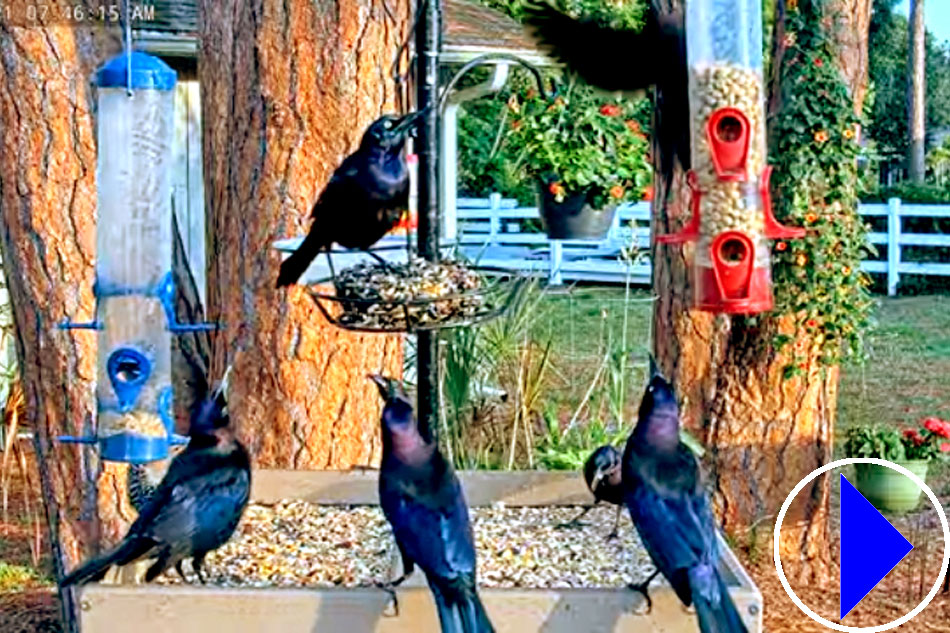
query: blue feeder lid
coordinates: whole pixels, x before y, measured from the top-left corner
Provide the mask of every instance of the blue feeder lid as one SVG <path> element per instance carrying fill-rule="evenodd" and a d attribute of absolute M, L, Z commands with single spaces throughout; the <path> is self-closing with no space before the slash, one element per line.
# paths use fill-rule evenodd
<path fill-rule="evenodd" d="M 177 72 L 159 58 L 140 51 L 132 51 L 131 56 L 131 85 L 129 85 L 129 55 L 125 53 L 119 55 L 110 60 L 97 71 L 96 77 L 98 86 L 104 88 L 118 88 L 145 89 L 165 91 L 173 90 L 177 80 Z"/>

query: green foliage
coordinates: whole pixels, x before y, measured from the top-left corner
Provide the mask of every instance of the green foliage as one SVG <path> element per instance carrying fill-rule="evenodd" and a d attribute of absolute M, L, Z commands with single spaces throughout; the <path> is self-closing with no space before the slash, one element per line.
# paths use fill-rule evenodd
<path fill-rule="evenodd" d="M 552 102 L 531 89 L 509 99 L 511 126 L 510 143 L 522 149 L 518 160 L 528 178 L 543 180 L 559 201 L 572 194 L 588 191 L 589 202 L 597 209 L 609 204 L 641 199 L 645 186 L 652 180 L 652 169 L 647 159 L 648 147 L 647 137 L 643 132 L 645 111 L 642 100 L 634 102 L 621 99 L 603 100 L 593 88 L 572 79 L 558 89 L 558 95 Z"/>
<path fill-rule="evenodd" d="M 859 118 L 855 114 L 848 88 L 837 68 L 832 37 L 821 19 L 821 0 L 800 0 L 795 9 L 788 9 L 786 28 L 788 46 L 781 71 L 782 107 L 774 126 L 771 153 L 775 166 L 774 189 L 783 193 L 775 199 L 776 216 L 791 225 L 805 227 L 809 233 L 802 239 L 774 244 L 773 274 L 777 311 L 797 315 L 800 328 L 809 334 L 819 349 L 821 362 L 830 365 L 838 363 L 843 355 L 858 355 L 872 306 L 867 286 L 870 280 L 860 271 L 860 263 L 868 248 L 865 226 L 857 212 L 859 179 L 857 166 Z M 787 376 L 803 372 L 808 350 L 803 347 L 805 339 L 799 338 L 791 353 L 792 362 L 786 369 Z M 776 344 L 790 345 L 791 337 L 781 337 Z"/>
<path fill-rule="evenodd" d="M 847 433 L 844 447 L 845 457 L 866 457 L 884 459 L 892 461 L 919 460 L 935 460 L 950 452 L 950 423 L 934 417 L 924 419 L 920 428 L 909 428 L 899 431 L 894 427 L 873 426 L 858 426 L 850 428 Z"/>
<path fill-rule="evenodd" d="M 882 203 L 894 197 L 901 199 L 904 203 L 919 204 L 950 204 L 950 187 L 939 186 L 932 184 L 917 184 L 909 182 L 904 182 L 894 186 L 881 188 L 862 196 L 863 200 L 867 202 L 878 202 Z"/>
<path fill-rule="evenodd" d="M 871 20 L 869 42 L 869 75 L 875 98 L 867 132 L 879 143 L 882 154 L 903 156 L 907 150 L 908 129 L 907 100 L 908 54 L 908 22 L 906 16 L 894 12 L 895 0 L 874 0 L 874 9 Z M 933 129 L 950 125 L 950 48 L 947 43 L 940 43 L 929 33 L 926 39 L 926 74 L 927 128 Z"/>
<path fill-rule="evenodd" d="M 603 25 L 619 29 L 638 29 L 642 27 L 648 5 L 649 0 L 611 0 L 607 2 L 603 0 L 555 0 L 550 3 L 562 11 L 575 16 L 582 16 L 593 19 Z M 521 21 L 524 15 L 524 6 L 536 0 L 480 0 L 480 3 L 503 12 L 517 20 Z"/>
<path fill-rule="evenodd" d="M 6 592 L 21 591 L 37 581 L 36 572 L 32 569 L 25 566 L 10 564 L 0 560 L 0 592 Z"/>
<path fill-rule="evenodd" d="M 592 420 L 584 424 L 575 424 L 562 430 L 557 415 L 549 410 L 544 416 L 544 434 L 540 437 L 536 451 L 539 467 L 548 470 L 580 470 L 591 453 L 597 448 L 606 444 L 617 445 L 623 442 L 632 430 L 624 426 L 609 425 L 600 420 Z"/>

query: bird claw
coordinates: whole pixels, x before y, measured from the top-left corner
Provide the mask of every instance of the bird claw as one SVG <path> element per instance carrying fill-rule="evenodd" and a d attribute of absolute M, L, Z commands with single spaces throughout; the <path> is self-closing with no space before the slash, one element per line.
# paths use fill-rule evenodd
<path fill-rule="evenodd" d="M 558 524 L 555 527 L 555 529 L 581 529 L 588 526 L 589 524 L 580 521 L 576 519 L 570 521 Z"/>
<path fill-rule="evenodd" d="M 390 598 L 390 604 L 388 604 L 386 609 L 383 613 L 384 616 L 389 617 L 399 617 L 399 606 L 398 597 L 395 588 L 395 584 L 391 582 L 381 583 L 375 583 L 376 588 L 386 592 Z"/>
<path fill-rule="evenodd" d="M 648 586 L 653 577 L 652 576 L 644 582 L 638 583 L 632 583 L 628 584 L 628 589 L 639 593 L 645 598 L 645 608 L 637 611 L 638 614 L 643 615 L 649 615 L 652 610 L 652 600 L 648 592 Z"/>
<path fill-rule="evenodd" d="M 611 532 L 605 537 L 605 541 L 609 542 L 613 540 L 615 540 L 619 538 L 619 533 L 616 529 Z"/>

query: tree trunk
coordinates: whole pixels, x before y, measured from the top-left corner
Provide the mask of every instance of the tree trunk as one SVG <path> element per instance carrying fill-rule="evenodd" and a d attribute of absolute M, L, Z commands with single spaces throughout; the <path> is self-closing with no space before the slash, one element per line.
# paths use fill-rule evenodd
<path fill-rule="evenodd" d="M 915 183 L 923 183 L 925 178 L 926 91 L 926 62 L 924 0 L 910 0 L 908 78 L 908 111 L 909 115 L 908 130 L 910 135 L 908 149 L 908 178 Z"/>
<path fill-rule="evenodd" d="M 256 0 L 204 0 L 200 3 L 201 45 L 199 68 L 202 96 L 209 263 L 208 315 L 226 326 L 222 345 L 216 345 L 212 366 L 217 370 L 232 362 L 231 414 L 259 467 L 340 468 L 377 462 L 381 452 L 378 424 L 381 403 L 367 372 L 401 375 L 402 336 L 346 333 L 327 323 L 303 288 L 275 289 L 280 256 L 270 245 L 277 239 L 306 232 L 312 204 L 343 157 L 355 149 L 366 126 L 382 112 L 395 110 L 395 86 L 388 75 L 397 49 L 407 35 L 409 0 L 382 3 L 369 0 L 290 0 L 281 4 Z"/>
<path fill-rule="evenodd" d="M 755 322 L 740 316 L 716 315 L 691 309 L 691 266 L 693 247 L 653 245 L 654 287 L 659 295 L 654 312 L 656 353 L 663 369 L 675 382 L 681 400 L 683 425 L 705 441 L 715 507 L 725 530 L 743 539 L 754 538 L 754 527 L 761 521 L 773 519 L 788 493 L 808 473 L 831 459 L 838 379 L 838 367 L 822 368 L 818 361 L 818 346 L 795 329 L 793 317 L 764 317 Z M 827 516 L 830 493 L 828 478 L 819 478 L 797 498 L 784 522 L 781 546 L 786 573 L 793 579 L 827 582 L 829 573 Z M 865 94 L 867 67 L 867 28 L 871 0 L 838 0 L 837 4 L 850 6 L 852 36 L 842 39 L 840 58 L 857 100 Z M 663 182 L 658 172 L 654 200 L 654 236 L 675 231 L 689 219 L 688 192 L 682 170 L 677 168 L 672 182 Z M 813 349 L 802 375 L 785 380 L 782 372 L 789 359 L 772 351 L 771 341 L 777 332 L 795 336 L 808 349 Z M 784 3 L 779 0 L 778 23 L 772 33 L 779 42 L 785 36 L 781 19 Z M 829 5 L 825 15 L 833 16 L 844 8 Z M 778 45 L 772 64 L 780 64 L 782 49 Z M 671 9 L 682 9 L 683 0 L 670 0 Z M 654 158 L 659 161 L 659 147 L 654 143 Z"/>
<path fill-rule="evenodd" d="M 96 332 L 58 330 L 56 325 L 65 321 L 92 321 L 95 308 L 93 291 L 95 250 L 96 154 L 93 96 L 89 81 L 96 67 L 120 49 L 116 37 L 104 29 L 75 29 L 64 26 L 27 28 L 0 21 L 0 202 L 4 263 L 16 323 L 19 362 L 49 525 L 54 573 L 58 578 L 96 545 L 100 529 L 96 508 L 99 465 L 95 451 L 75 445 L 57 445 L 53 439 L 60 434 L 83 435 L 91 432 L 95 406 Z"/>

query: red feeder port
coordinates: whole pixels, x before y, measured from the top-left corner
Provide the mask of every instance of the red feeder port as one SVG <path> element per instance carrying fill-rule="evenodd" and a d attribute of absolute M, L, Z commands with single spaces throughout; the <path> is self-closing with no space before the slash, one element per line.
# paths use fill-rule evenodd
<path fill-rule="evenodd" d="M 691 218 L 688 224 L 683 227 L 680 231 L 673 233 L 657 236 L 656 241 L 661 244 L 680 244 L 695 241 L 699 238 L 701 192 L 698 185 L 698 180 L 694 171 L 690 170 L 686 175 L 687 183 L 690 189 L 690 196 Z"/>
<path fill-rule="evenodd" d="M 714 312 L 739 314 L 763 312 L 773 308 L 771 289 L 771 272 L 769 264 L 756 266 L 755 244 L 747 234 L 739 231 L 727 231 L 718 235 L 710 244 L 709 251 L 711 266 L 697 266 L 696 293 L 696 304 L 699 309 Z"/>
<path fill-rule="evenodd" d="M 746 168 L 750 139 L 750 124 L 747 116 L 741 110 L 731 107 L 725 107 L 717 110 L 711 114 L 707 122 L 706 133 L 714 168 L 719 179 L 725 181 L 745 181 L 747 177 Z"/>
<path fill-rule="evenodd" d="M 760 192 L 763 203 L 764 225 L 764 235 L 771 239 L 795 239 L 804 237 L 806 233 L 805 229 L 797 227 L 789 227 L 779 223 L 773 215 L 770 192 L 770 178 L 772 171 L 772 166 L 766 166 L 763 170 L 760 185 Z"/>

